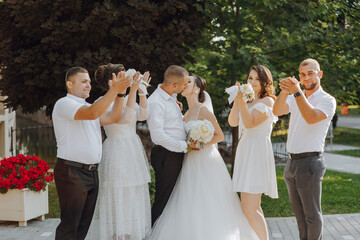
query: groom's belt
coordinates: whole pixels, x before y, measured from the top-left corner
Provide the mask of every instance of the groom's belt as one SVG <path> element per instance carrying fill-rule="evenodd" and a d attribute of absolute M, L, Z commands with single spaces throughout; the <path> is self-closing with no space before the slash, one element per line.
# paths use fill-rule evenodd
<path fill-rule="evenodd" d="M 294 159 L 302 159 L 310 157 L 319 156 L 323 155 L 322 154 L 322 152 L 305 152 L 303 153 L 294 154 L 290 153 L 288 154 L 289 158 L 293 160 Z"/>
<path fill-rule="evenodd" d="M 57 159 L 59 160 L 65 165 L 71 166 L 79 168 L 85 169 L 89 171 L 93 171 L 97 170 L 98 166 L 98 164 L 84 164 L 77 162 L 66 160 L 59 158 Z"/>

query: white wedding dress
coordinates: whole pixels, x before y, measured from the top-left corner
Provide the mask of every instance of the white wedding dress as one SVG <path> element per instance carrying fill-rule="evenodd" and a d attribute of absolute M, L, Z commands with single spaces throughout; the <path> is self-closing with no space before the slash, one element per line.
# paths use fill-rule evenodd
<path fill-rule="evenodd" d="M 276 175 L 274 155 L 270 138 L 273 124 L 278 118 L 272 114 L 272 108 L 265 104 L 260 102 L 259 102 L 249 107 L 249 111 L 257 110 L 262 113 L 266 113 L 268 117 L 264 122 L 253 128 L 245 128 L 242 122 L 240 114 L 239 115 L 239 134 L 240 140 L 236 152 L 233 176 L 233 190 L 236 192 L 243 192 L 256 194 L 259 193 L 263 193 L 273 198 L 278 198 L 277 182 Z"/>
<path fill-rule="evenodd" d="M 205 147 L 199 151 L 193 151 L 185 155 L 183 166 L 171 196 L 162 214 L 155 223 L 150 235 L 145 239 L 152 240 L 249 240 L 258 238 L 245 217 L 242 212 L 238 195 L 232 191 L 232 186 L 230 176 L 223 160 L 215 145 Z M 188 132 L 194 121 L 190 121 L 184 124 L 187 132 Z"/>
<path fill-rule="evenodd" d="M 151 181 L 147 157 L 140 139 L 136 132 L 136 122 L 146 120 L 149 114 L 148 109 L 144 109 L 136 105 L 136 110 L 126 106 L 127 97 L 125 98 L 123 112 L 119 123 L 104 126 L 105 131 L 107 138 L 103 144 L 103 153 L 101 162 L 99 165 L 99 189 L 98 200 L 90 230 L 88 239 L 99 240 L 142 240 L 151 227 L 151 213 L 148 183 Z"/>

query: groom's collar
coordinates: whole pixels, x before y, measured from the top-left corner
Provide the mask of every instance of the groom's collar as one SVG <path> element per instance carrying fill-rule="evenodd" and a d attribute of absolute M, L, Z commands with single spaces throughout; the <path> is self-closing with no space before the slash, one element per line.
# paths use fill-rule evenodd
<path fill-rule="evenodd" d="M 177 96 L 177 94 L 175 93 L 171 96 L 161 88 L 161 85 L 163 84 L 159 84 L 157 88 L 157 89 L 159 92 L 160 96 L 161 96 L 166 100 L 170 100 L 168 99 L 172 98 L 176 100 Z"/>
<path fill-rule="evenodd" d="M 85 99 L 78 97 L 69 93 L 67 93 L 67 97 L 68 97 L 78 102 L 82 103 L 86 103 Z"/>

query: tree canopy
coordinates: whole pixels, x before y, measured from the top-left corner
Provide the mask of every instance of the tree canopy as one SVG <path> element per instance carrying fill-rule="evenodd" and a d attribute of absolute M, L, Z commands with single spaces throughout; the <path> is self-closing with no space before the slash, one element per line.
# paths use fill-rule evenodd
<path fill-rule="evenodd" d="M 360 65 L 358 55 L 359 57 L 360 42 L 357 38 L 360 34 L 360 9 L 358 1 L 345 0 L 329 1 L 323 0 L 315 1 L 293 0 L 248 0 L 243 1 L 235 0 L 209 0 L 203 10 L 212 19 L 204 33 L 205 39 L 198 42 L 197 48 L 192 51 L 192 55 L 196 58 L 195 64 L 187 64 L 188 68 L 201 75 L 207 79 L 209 92 L 212 94 L 216 115 L 220 117 L 224 110 L 228 108 L 224 88 L 231 85 L 236 81 L 244 82 L 246 75 L 251 65 L 265 65 L 272 71 L 275 87 L 283 76 L 294 76 L 298 79 L 298 66 L 301 61 L 310 57 L 318 60 L 324 73 L 321 84 L 325 90 L 336 97 L 339 103 L 359 104 Z"/>
<path fill-rule="evenodd" d="M 0 87 L 2 94 L 8 96 L 5 103 L 15 109 L 21 106 L 24 112 L 33 112 L 47 105 L 47 113 L 50 114 L 53 106 L 57 99 L 65 95 L 64 77 L 67 69 L 74 66 L 81 66 L 87 68 L 91 75 L 99 65 L 110 62 L 124 64 L 126 68 L 134 68 L 142 72 L 150 69 L 154 85 L 162 80 L 164 70 L 171 64 L 177 64 L 181 65 L 186 61 L 194 61 L 189 54 L 189 50 L 202 36 L 201 32 L 205 25 L 206 19 L 204 12 L 200 11 L 202 2 L 187 0 L 165 0 L 161 1 L 139 0 L 118 1 L 112 0 L 96 1 L 78 0 L 8 1 L 0 2 L 0 74 L 2 78 L 0 82 Z M 92 100 L 97 98 L 101 94 L 95 83 L 92 92 Z"/>

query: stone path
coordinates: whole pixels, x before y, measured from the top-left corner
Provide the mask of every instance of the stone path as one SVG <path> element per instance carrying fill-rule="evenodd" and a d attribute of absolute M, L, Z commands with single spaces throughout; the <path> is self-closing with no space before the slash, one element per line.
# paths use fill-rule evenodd
<path fill-rule="evenodd" d="M 29 221 L 27 227 L 18 227 L 15 222 L 0 222 L 0 240 L 47 240 L 54 239 L 55 229 L 59 222 L 59 219 L 48 219 L 44 221 L 39 221 L 35 220 Z M 360 240 L 360 213 L 356 213 L 354 214 L 330 215 L 324 215 L 324 240 Z M 270 240 L 299 240 L 296 222 L 294 217 L 287 217 L 285 218 L 266 218 L 267 224 L 268 224 Z"/>

